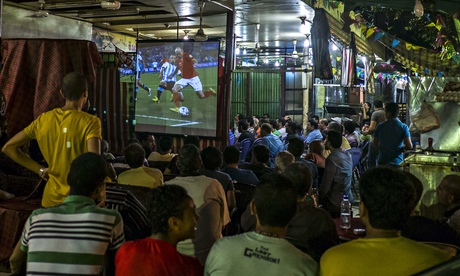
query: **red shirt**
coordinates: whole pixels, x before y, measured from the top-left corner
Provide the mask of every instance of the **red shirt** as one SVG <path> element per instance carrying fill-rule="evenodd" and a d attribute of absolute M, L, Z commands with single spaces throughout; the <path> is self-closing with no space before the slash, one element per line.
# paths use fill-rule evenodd
<path fill-rule="evenodd" d="M 203 275 L 203 268 L 196 258 L 184 255 L 178 252 L 174 246 L 167 242 L 150 238 L 145 238 L 140 240 L 132 241 L 124 243 L 119 249 L 115 258 L 116 274 L 120 276 L 133 275 L 160 275 L 171 276 L 175 275 L 179 276 L 184 275 L 196 276 Z"/>
<path fill-rule="evenodd" d="M 182 73 L 182 78 L 186 79 L 190 79 L 198 75 L 194 67 L 194 63 L 193 58 L 190 54 L 186 53 L 183 53 L 182 58 L 179 62 L 179 67 Z"/>

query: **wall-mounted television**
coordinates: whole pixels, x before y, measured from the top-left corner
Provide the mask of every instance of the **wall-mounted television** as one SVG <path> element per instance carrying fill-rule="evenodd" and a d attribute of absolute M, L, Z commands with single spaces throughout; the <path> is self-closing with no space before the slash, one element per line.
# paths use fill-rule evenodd
<path fill-rule="evenodd" d="M 218 123 L 218 74 L 220 41 L 216 40 L 212 41 L 200 42 L 177 40 L 149 40 L 147 41 L 139 41 L 137 45 L 137 57 L 133 68 L 137 71 L 138 87 L 135 104 L 135 131 L 171 134 L 193 135 L 215 137 Z"/>

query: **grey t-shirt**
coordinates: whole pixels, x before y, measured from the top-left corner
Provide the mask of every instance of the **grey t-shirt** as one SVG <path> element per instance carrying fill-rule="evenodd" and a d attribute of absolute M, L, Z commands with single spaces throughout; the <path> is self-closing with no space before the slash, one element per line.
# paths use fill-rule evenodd
<path fill-rule="evenodd" d="M 377 124 L 384 122 L 386 120 L 385 117 L 385 112 L 382 108 L 381 110 L 378 110 L 372 113 L 371 120 L 371 122 L 376 120 Z"/>

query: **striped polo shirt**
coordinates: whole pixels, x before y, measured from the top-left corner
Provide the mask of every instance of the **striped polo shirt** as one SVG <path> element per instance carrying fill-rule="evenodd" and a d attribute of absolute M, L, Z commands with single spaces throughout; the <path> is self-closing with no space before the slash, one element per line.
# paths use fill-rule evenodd
<path fill-rule="evenodd" d="M 180 70 L 175 74 L 174 73 L 177 67 L 177 66 L 168 62 L 166 62 L 162 65 L 163 73 L 162 81 L 169 82 L 176 82 L 177 80 L 176 76 L 181 74 Z M 168 78 L 168 76 L 172 75 L 173 73 L 174 75 L 172 78 Z"/>
<path fill-rule="evenodd" d="M 115 211 L 97 207 L 91 198 L 83 196 L 68 196 L 63 203 L 54 207 L 35 210 L 27 220 L 23 231 L 21 240 L 22 244 L 21 249 L 27 253 L 27 275 L 61 275 L 65 274 L 82 275 L 100 275 L 106 251 L 118 249 L 124 241 L 123 224 L 120 214 Z"/>

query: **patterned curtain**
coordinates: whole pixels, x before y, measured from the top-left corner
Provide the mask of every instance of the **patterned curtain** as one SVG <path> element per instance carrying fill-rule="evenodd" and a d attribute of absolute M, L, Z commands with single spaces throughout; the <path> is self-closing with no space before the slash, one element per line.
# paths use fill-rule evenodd
<path fill-rule="evenodd" d="M 6 116 L 8 120 L 8 133 L 10 138 L 28 125 L 42 113 L 64 105 L 64 100 L 60 93 L 61 79 L 69 72 L 79 72 L 87 76 L 90 83 L 95 79 L 97 67 L 101 65 L 102 61 L 95 44 L 89 41 L 73 40 L 5 39 L 1 43 L 1 54 L 3 67 L 0 74 L 0 86 L 6 98 Z"/>

